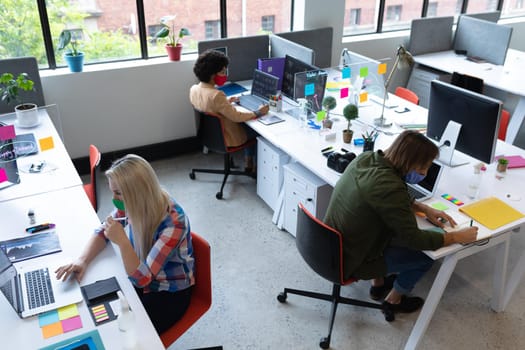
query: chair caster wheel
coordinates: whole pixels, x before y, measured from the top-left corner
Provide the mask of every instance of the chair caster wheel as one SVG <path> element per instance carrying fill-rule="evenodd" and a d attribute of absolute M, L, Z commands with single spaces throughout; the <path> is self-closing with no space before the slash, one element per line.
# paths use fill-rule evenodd
<path fill-rule="evenodd" d="M 395 314 L 394 312 L 390 310 L 385 310 L 387 311 L 384 311 L 385 320 L 388 322 L 393 322 L 395 319 Z"/>
<path fill-rule="evenodd" d="M 278 294 L 277 299 L 278 301 L 282 303 L 286 302 L 287 296 L 284 292 L 282 292 Z"/>
<path fill-rule="evenodd" d="M 217 192 L 216 195 L 216 199 L 217 199 L 219 200 L 223 198 L 223 193 L 221 192 Z"/>
<path fill-rule="evenodd" d="M 330 339 L 326 337 L 322 337 L 320 342 L 319 345 L 322 349 L 328 349 L 330 346 Z"/>
<path fill-rule="evenodd" d="M 196 176 L 195 178 L 195 172 L 194 174 L 193 172 L 189 174 L 190 179 L 195 180 Z"/>

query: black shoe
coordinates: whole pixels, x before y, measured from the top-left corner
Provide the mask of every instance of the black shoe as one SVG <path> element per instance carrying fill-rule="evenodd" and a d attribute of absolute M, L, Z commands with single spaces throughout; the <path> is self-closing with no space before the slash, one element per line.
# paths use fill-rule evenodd
<path fill-rule="evenodd" d="M 378 300 L 386 298 L 385 297 L 392 288 L 397 275 L 390 275 L 384 278 L 384 284 L 381 286 L 371 286 L 369 292 L 370 298 L 374 300 Z"/>
<path fill-rule="evenodd" d="M 386 301 L 382 301 L 383 308 L 394 312 L 395 313 L 411 313 L 421 308 L 424 303 L 423 299 L 419 297 L 409 297 L 402 295 L 400 304 L 392 304 Z"/>

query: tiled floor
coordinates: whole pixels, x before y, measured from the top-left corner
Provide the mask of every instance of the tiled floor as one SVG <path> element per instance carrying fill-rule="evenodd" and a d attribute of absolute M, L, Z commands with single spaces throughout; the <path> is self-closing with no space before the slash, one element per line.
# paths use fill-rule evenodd
<path fill-rule="evenodd" d="M 221 345 L 226 349 L 319 349 L 318 343 L 328 330 L 329 305 L 325 302 L 289 295 L 287 304 L 278 303 L 276 296 L 284 286 L 330 292 L 331 288 L 327 282 L 316 276 L 304 263 L 295 248 L 294 238 L 289 234 L 276 228 L 271 222 L 272 212 L 256 194 L 255 180 L 243 177 L 232 177 L 226 186 L 223 201 L 216 200 L 215 195 L 220 185 L 220 176 L 199 173 L 195 181 L 190 180 L 188 173 L 192 167 L 221 166 L 222 157 L 211 154 L 195 153 L 153 163 L 161 182 L 183 207 L 190 218 L 192 230 L 202 235 L 211 243 L 212 251 L 213 306 L 205 315 L 169 349 L 189 349 Z M 525 282 L 521 282 L 506 311 L 502 313 L 494 313 L 490 308 L 490 301 L 494 252 L 490 250 L 459 262 L 420 347 L 422 349 L 525 349 Z M 418 314 L 398 315 L 395 322 L 387 323 L 379 311 L 340 305 L 337 314 L 331 343 L 332 349 L 402 349 Z M 354 285 L 343 288 L 342 295 L 367 299 L 369 282 L 362 281 Z M 439 266 L 439 261 L 415 289 L 414 293 L 425 298 Z M 112 206 L 104 177 L 98 181 L 102 186 L 99 215 L 102 219 Z M 524 232 L 519 232 L 513 239 L 510 255 L 513 264 L 525 246 Z"/>

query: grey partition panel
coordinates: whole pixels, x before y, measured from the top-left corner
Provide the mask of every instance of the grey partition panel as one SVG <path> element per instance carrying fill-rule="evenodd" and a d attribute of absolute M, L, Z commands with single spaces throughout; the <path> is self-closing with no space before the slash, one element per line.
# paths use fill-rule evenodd
<path fill-rule="evenodd" d="M 272 34 L 270 37 L 270 57 L 285 57 L 285 55 L 289 55 L 302 61 L 308 64 L 315 65 L 315 54 L 314 50 L 301 45 L 282 37 L 277 36 Z"/>
<path fill-rule="evenodd" d="M 477 13 L 465 14 L 462 16 L 467 16 L 475 18 L 492 22 L 497 23 L 500 17 L 501 12 L 499 11 L 493 11 L 489 12 L 485 12 Z"/>
<path fill-rule="evenodd" d="M 0 60 L 0 75 L 4 73 L 12 73 L 16 77 L 21 73 L 27 73 L 29 77 L 34 83 L 34 87 L 35 91 L 21 91 L 20 95 L 22 102 L 29 103 L 34 103 L 39 106 L 44 106 L 45 104 L 38 66 L 36 58 L 32 57 L 22 57 L 18 58 L 4 59 Z M 4 103 L 0 103 L 0 113 L 9 113 L 14 111 L 14 105 L 7 105 Z"/>
<path fill-rule="evenodd" d="M 279 33 L 277 35 L 314 50 L 315 54 L 315 62 L 311 62 L 319 67 L 323 67 L 324 68 L 332 66 L 332 51 L 333 29 L 332 27 L 321 28 L 308 30 Z"/>
<path fill-rule="evenodd" d="M 198 42 L 198 50 L 199 54 L 209 49 L 222 48 L 226 48 L 227 54 L 230 61 L 228 68 L 228 76 L 230 81 L 234 81 L 249 80 L 253 78 L 254 69 L 257 68 L 257 60 L 260 58 L 269 58 L 269 40 L 268 35 L 253 36 L 234 38 L 228 38 L 205 41 Z"/>
<path fill-rule="evenodd" d="M 451 50 L 452 48 L 452 30 L 454 18 L 453 16 L 448 16 L 444 17 L 433 17 L 417 19 L 412 20 L 410 34 L 408 49 L 412 55 L 419 55 L 427 53 Z"/>
<path fill-rule="evenodd" d="M 455 50 L 466 50 L 468 56 L 475 56 L 497 65 L 503 65 L 504 63 L 512 32 L 512 27 L 505 26 L 471 17 L 467 16 L 460 16 L 455 34 L 454 47 Z"/>

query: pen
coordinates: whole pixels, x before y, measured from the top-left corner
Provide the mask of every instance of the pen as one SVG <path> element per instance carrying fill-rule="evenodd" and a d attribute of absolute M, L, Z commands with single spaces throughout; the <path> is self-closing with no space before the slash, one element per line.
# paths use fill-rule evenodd
<path fill-rule="evenodd" d="M 25 231 L 29 233 L 34 233 L 50 229 L 55 228 L 55 224 L 49 223 L 43 223 L 45 224 L 41 224 L 34 226 L 26 228 L 26 230 Z"/>
<path fill-rule="evenodd" d="M 470 226 L 471 228 L 473 224 L 473 220 L 470 220 Z"/>
<path fill-rule="evenodd" d="M 115 218 L 114 216 L 113 220 L 118 221 L 123 221 L 127 220 L 127 217 L 119 217 Z"/>
<path fill-rule="evenodd" d="M 327 147 L 321 150 L 322 153 L 326 152 L 332 149 L 334 147 L 330 146 L 328 147 Z"/>

